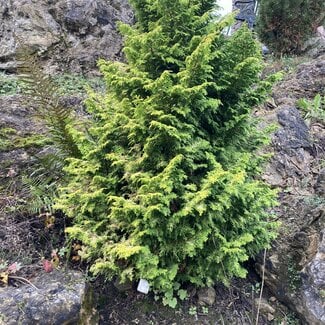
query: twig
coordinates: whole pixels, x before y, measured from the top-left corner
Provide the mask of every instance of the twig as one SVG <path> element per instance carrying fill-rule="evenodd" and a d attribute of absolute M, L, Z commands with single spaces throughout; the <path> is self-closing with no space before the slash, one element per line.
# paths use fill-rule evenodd
<path fill-rule="evenodd" d="M 258 304 L 256 319 L 255 325 L 258 325 L 259 318 L 260 308 L 262 297 L 264 285 L 265 275 L 266 256 L 266 254 L 267 250 L 265 248 L 264 250 L 263 260 L 262 271 L 262 279 L 260 292 Z"/>
<path fill-rule="evenodd" d="M 222 325 L 226 325 L 225 324 L 222 314 L 220 314 L 221 319 L 222 323 Z M 219 319 L 220 321 L 220 318 Z"/>
<path fill-rule="evenodd" d="M 248 320 L 250 325 L 253 325 L 253 322 L 249 314 L 245 309 L 244 311 L 245 315 Z"/>
<path fill-rule="evenodd" d="M 39 288 L 38 288 L 28 280 L 25 278 L 17 276 L 11 275 L 9 275 L 10 280 L 11 279 L 14 279 L 26 284 L 26 283 L 30 285 L 32 287 L 37 290 L 39 290 Z"/>

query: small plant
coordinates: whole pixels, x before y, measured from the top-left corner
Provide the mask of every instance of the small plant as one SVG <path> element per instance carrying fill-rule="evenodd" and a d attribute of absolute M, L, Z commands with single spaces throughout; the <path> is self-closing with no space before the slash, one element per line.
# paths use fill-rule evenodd
<path fill-rule="evenodd" d="M 32 214 L 40 214 L 45 211 L 52 212 L 53 198 L 57 196 L 56 188 L 58 183 L 63 180 L 64 174 L 63 168 L 67 157 L 77 157 L 81 154 L 74 140 L 75 134 L 71 130 L 72 126 L 76 122 L 71 108 L 64 106 L 61 102 L 62 92 L 56 82 L 44 72 L 36 55 L 31 53 L 27 46 L 22 44 L 17 52 L 17 59 L 20 63 L 18 69 L 20 90 L 23 95 L 27 107 L 32 106 L 35 111 L 34 117 L 42 121 L 47 134 L 31 134 L 23 137 L 13 134 L 15 130 L 11 129 L 7 129 L 6 133 L 0 134 L 0 150 L 8 150 L 12 147 L 19 148 L 41 147 L 44 149 L 41 154 L 34 156 L 34 160 L 33 171 L 27 170 L 22 178 L 23 190 L 25 197 L 23 204 L 18 204 L 15 208 L 16 211 L 22 208 Z M 10 140 L 8 135 L 11 135 Z"/>
<path fill-rule="evenodd" d="M 0 260 L 0 271 L 7 268 L 8 267 L 8 263 L 6 261 L 2 260 Z"/>
<path fill-rule="evenodd" d="M 202 312 L 205 316 L 206 315 L 209 313 L 209 308 L 205 306 L 202 306 Z"/>
<path fill-rule="evenodd" d="M 304 196 L 303 201 L 304 199 L 305 204 L 313 208 L 315 208 L 322 205 L 323 204 L 325 204 L 325 198 L 324 198 L 321 196 L 314 194 L 309 196 Z"/>
<path fill-rule="evenodd" d="M 259 283 L 257 283 L 253 285 L 252 286 L 252 292 L 255 294 L 259 294 L 261 289 L 261 283 L 257 282 Z"/>
<path fill-rule="evenodd" d="M 321 290 L 320 291 L 320 295 L 321 299 L 325 302 L 325 290 L 323 289 Z"/>
<path fill-rule="evenodd" d="M 312 101 L 304 98 L 302 98 L 297 101 L 297 105 L 304 113 L 304 117 L 305 119 L 308 123 L 309 124 L 313 122 L 318 122 L 325 123 L 325 96 L 321 96 L 320 94 L 317 94 Z"/>
<path fill-rule="evenodd" d="M 9 150 L 12 146 L 11 140 L 10 137 L 17 132 L 16 131 L 16 130 L 11 128 L 5 127 L 7 128 L 1 128 L 0 131 L 0 151 L 5 151 Z"/>
<path fill-rule="evenodd" d="M 191 306 L 188 311 L 188 314 L 193 316 L 197 314 L 197 307 L 195 306 Z"/>
<path fill-rule="evenodd" d="M 66 255 L 70 250 L 68 247 L 64 246 L 60 248 L 58 252 L 59 253 L 57 253 L 60 258 L 64 258 Z"/>
<path fill-rule="evenodd" d="M 293 312 L 290 312 L 286 314 L 284 318 L 284 324 L 287 325 L 299 325 L 300 323 L 299 319 L 296 316 Z M 280 323 L 283 324 L 283 321 Z"/>
<path fill-rule="evenodd" d="M 297 268 L 296 264 L 292 258 L 291 256 L 288 260 L 287 270 L 288 278 L 288 284 L 290 291 L 294 293 L 301 285 L 301 277 Z"/>
<path fill-rule="evenodd" d="M 9 75 L 2 73 L 0 73 L 0 96 L 3 95 L 12 95 L 20 92 L 21 88 L 21 83 L 17 77 Z"/>
<path fill-rule="evenodd" d="M 70 95 L 77 94 L 86 95 L 86 89 L 90 87 L 95 90 L 100 92 L 106 87 L 102 79 L 98 77 L 93 77 L 89 78 L 85 76 L 81 75 L 73 74 L 63 74 L 57 76 L 53 78 L 53 83 L 57 85 L 59 94 Z"/>

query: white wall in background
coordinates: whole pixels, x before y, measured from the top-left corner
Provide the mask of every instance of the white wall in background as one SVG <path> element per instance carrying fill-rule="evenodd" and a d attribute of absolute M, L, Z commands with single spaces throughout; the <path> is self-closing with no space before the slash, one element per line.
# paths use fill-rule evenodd
<path fill-rule="evenodd" d="M 232 12 L 232 0 L 218 0 L 216 1 L 220 8 L 220 11 L 219 9 L 218 13 L 223 16 L 231 12 Z"/>

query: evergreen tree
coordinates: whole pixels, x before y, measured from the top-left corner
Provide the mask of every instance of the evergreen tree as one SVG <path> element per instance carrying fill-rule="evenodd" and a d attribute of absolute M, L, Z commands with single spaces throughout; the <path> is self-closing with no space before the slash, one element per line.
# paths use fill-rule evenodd
<path fill-rule="evenodd" d="M 219 281 L 227 283 L 232 276 L 244 277 L 246 273 L 241 264 L 268 244 L 274 235 L 275 224 L 267 221 L 266 211 L 275 201 L 275 193 L 257 178 L 263 158 L 257 155 L 256 151 L 268 137 L 256 128 L 256 122 L 250 117 L 252 108 L 262 100 L 271 85 L 271 81 L 260 81 L 259 76 L 262 68 L 260 48 L 245 25 L 230 39 L 222 34 L 223 29 L 232 22 L 232 17 L 221 22 L 213 17 L 213 1 L 191 0 L 132 0 L 138 22 L 133 27 L 121 24 L 120 29 L 125 39 L 124 51 L 127 63 L 100 61 L 100 67 L 107 84 L 107 94 L 103 97 L 91 92 L 87 101 L 88 112 L 93 116 L 93 123 L 87 134 L 79 134 L 76 138 L 83 158 L 71 158 L 66 171 L 70 176 L 69 184 L 63 188 L 57 206 L 73 219 L 74 225 L 66 230 L 71 237 L 83 242 L 83 257 L 92 261 L 91 271 L 110 277 L 117 275 L 123 280 L 146 278 L 154 290 L 164 294 L 164 303 L 175 306 L 175 292 L 183 296 L 182 284 L 187 283 L 203 286 Z"/>
<path fill-rule="evenodd" d="M 277 55 L 288 54 L 297 54 L 301 53 L 305 41 L 310 37 L 317 27 L 325 22 L 325 0 L 259 0 L 259 7 L 257 25 L 257 30 L 261 39 Z"/>

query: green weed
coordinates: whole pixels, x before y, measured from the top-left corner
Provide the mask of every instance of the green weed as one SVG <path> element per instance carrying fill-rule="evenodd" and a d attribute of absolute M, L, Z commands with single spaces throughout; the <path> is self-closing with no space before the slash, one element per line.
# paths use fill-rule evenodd
<path fill-rule="evenodd" d="M 304 118 L 308 123 L 309 124 L 313 122 L 316 122 L 325 123 L 325 96 L 320 96 L 322 95 L 318 94 L 311 100 L 309 100 L 305 98 L 302 98 L 297 101 L 297 105 L 304 113 Z"/>
<path fill-rule="evenodd" d="M 2 73 L 0 73 L 0 96 L 3 95 L 12 95 L 20 92 L 21 88 L 21 83 L 19 79 L 15 76 L 9 75 Z"/>
<path fill-rule="evenodd" d="M 299 272 L 295 263 L 292 258 L 289 258 L 288 263 L 287 269 L 288 275 L 288 285 L 291 292 L 294 292 L 298 290 L 301 285 L 301 278 Z"/>

